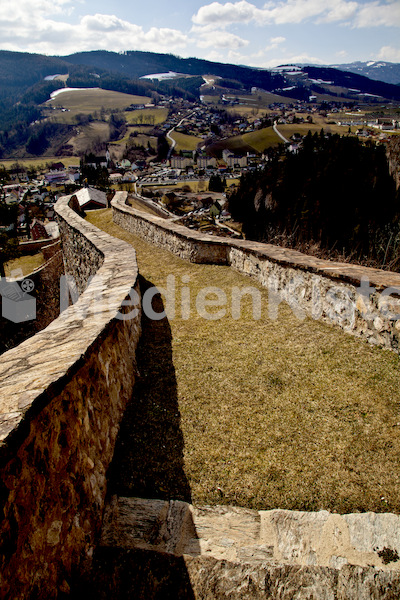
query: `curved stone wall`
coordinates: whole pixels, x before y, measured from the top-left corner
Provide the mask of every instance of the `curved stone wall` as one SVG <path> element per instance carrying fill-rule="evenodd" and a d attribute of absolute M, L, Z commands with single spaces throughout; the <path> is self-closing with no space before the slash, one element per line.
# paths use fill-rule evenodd
<path fill-rule="evenodd" d="M 12 598 L 38 597 L 52 598 L 69 591 L 75 576 L 80 577 L 89 566 L 100 528 L 106 493 L 106 472 L 112 457 L 121 416 L 132 391 L 136 375 L 135 353 L 140 333 L 140 306 L 132 307 L 131 297 L 139 301 L 138 273 L 135 253 L 132 247 L 107 235 L 84 221 L 68 206 L 70 197 L 63 197 L 56 206 L 67 273 L 74 275 L 81 294 L 77 302 L 69 307 L 50 325 L 30 339 L 2 355 L 0 365 L 1 400 L 0 405 L 0 464 L 1 482 L 0 565 L 2 596 Z"/>
<path fill-rule="evenodd" d="M 351 264 L 326 261 L 286 248 L 245 240 L 238 240 L 202 234 L 172 222 L 140 211 L 126 205 L 124 196 L 120 195 L 112 200 L 113 220 L 123 228 L 191 262 L 225 264 L 231 266 L 240 272 L 253 278 L 269 289 L 271 297 L 277 306 L 281 300 L 286 301 L 301 319 L 305 316 L 331 323 L 374 344 L 378 344 L 396 351 L 400 352 L 400 274 Z"/>

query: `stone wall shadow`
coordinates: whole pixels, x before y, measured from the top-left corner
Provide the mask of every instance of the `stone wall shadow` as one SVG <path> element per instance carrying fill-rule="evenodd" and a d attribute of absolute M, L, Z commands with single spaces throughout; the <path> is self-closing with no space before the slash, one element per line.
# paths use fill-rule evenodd
<path fill-rule="evenodd" d="M 143 313 L 142 322 L 142 333 L 137 352 L 137 364 L 139 376 L 134 389 L 132 398 L 124 414 L 108 476 L 108 489 L 110 495 L 179 500 L 191 502 L 191 491 L 184 470 L 183 450 L 184 446 L 183 436 L 180 428 L 180 415 L 177 394 L 177 386 L 172 354 L 172 340 L 171 329 L 167 317 L 159 320 L 151 320 Z M 152 302 L 153 310 L 157 313 L 163 312 L 164 308 L 161 296 L 158 292 Z M 143 295 L 148 288 L 153 287 L 152 283 L 140 276 L 140 285 Z"/>
<path fill-rule="evenodd" d="M 131 400 L 124 414 L 117 441 L 113 460 L 108 473 L 108 496 L 137 497 L 151 499 L 191 501 L 191 491 L 184 469 L 184 442 L 180 424 L 180 416 L 177 393 L 177 385 L 172 354 L 172 338 L 170 325 L 166 317 L 159 320 L 151 320 L 143 313 L 142 322 L 142 333 L 137 352 L 137 364 L 139 375 Z M 165 553 L 116 547 L 98 547 L 94 556 L 91 591 L 96 593 L 96 598 L 107 600 L 112 597 L 117 599 L 134 598 L 138 600 L 195 599 L 192 587 L 183 557 Z M 155 312 L 160 313 L 164 310 L 161 294 L 157 293 L 153 299 L 152 305 Z M 140 276 L 142 296 L 153 284 Z"/>

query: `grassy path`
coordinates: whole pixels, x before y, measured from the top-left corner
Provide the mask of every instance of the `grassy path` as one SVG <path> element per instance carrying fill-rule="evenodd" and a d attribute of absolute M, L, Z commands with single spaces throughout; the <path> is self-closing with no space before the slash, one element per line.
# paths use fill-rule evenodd
<path fill-rule="evenodd" d="M 285 304 L 280 305 L 278 320 L 268 319 L 268 293 L 262 287 L 262 319 L 253 321 L 250 302 L 243 301 L 242 317 L 236 321 L 229 315 L 214 321 L 204 319 L 195 312 L 194 301 L 199 291 L 206 286 L 217 286 L 225 291 L 229 300 L 232 287 L 255 286 L 254 282 L 227 267 L 190 264 L 135 237 L 113 224 L 110 210 L 90 212 L 89 220 L 109 233 L 135 245 L 144 286 L 165 287 L 167 275 L 175 275 L 177 306 L 176 317 L 144 323 L 144 334 L 139 358 L 141 375 L 137 394 L 127 414 L 115 463 L 113 486 L 117 491 L 151 497 L 185 498 L 199 504 L 225 503 L 261 509 L 280 508 L 310 510 L 400 512 L 400 385 L 399 357 L 387 351 L 372 347 L 334 328 L 311 320 L 299 321 Z M 191 317 L 184 320 L 180 314 L 181 286 L 189 288 L 192 299 Z"/>

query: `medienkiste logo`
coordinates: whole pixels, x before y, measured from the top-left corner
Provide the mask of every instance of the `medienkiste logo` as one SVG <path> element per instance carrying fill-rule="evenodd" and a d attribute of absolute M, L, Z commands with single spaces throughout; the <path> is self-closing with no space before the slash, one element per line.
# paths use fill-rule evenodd
<path fill-rule="evenodd" d="M 23 276 L 22 271 L 19 269 L 11 272 L 11 278 L 0 278 L 0 294 L 2 297 L 2 317 L 14 323 L 21 323 L 30 321 L 36 319 L 36 298 L 31 293 L 34 289 L 34 282 L 29 278 L 21 280 L 20 277 Z"/>

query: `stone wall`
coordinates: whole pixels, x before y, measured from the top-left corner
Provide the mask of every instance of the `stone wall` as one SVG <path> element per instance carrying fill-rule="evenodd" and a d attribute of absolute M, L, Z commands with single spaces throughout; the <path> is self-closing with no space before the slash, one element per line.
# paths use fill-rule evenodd
<path fill-rule="evenodd" d="M 203 234 L 166 220 L 142 212 L 125 204 L 126 193 L 112 200 L 113 219 L 118 225 L 150 242 L 192 262 L 226 264 L 257 281 L 270 290 L 269 302 L 272 317 L 281 300 L 286 301 L 300 320 L 307 316 L 336 325 L 348 332 L 363 338 L 374 344 L 378 344 L 396 351 L 400 352 L 400 274 L 376 269 L 318 259 L 290 249 L 246 240 L 237 240 Z"/>
<path fill-rule="evenodd" d="M 187 598 L 244 600 L 334 600 L 393 600 L 400 597 L 400 519 L 399 515 L 370 513 L 338 515 L 326 511 L 310 512 L 279 510 L 260 511 L 226 506 L 193 506 L 181 501 L 149 500 L 138 498 L 113 497 L 106 511 L 101 541 L 96 554 L 96 597 L 100 599 L 137 597 L 152 600 L 158 598 Z"/>
<path fill-rule="evenodd" d="M 57 240 L 46 239 L 36 240 L 31 240 L 20 242 L 19 246 L 22 255 L 34 254 L 41 251 L 45 247 L 51 246 L 53 242 L 59 241 L 58 237 Z"/>
<path fill-rule="evenodd" d="M 60 238 L 56 238 L 58 239 L 47 245 L 42 247 L 41 251 L 45 260 L 46 261 L 53 257 L 55 254 L 61 250 L 61 245 Z"/>
<path fill-rule="evenodd" d="M 228 246 L 220 243 L 219 238 L 189 230 L 184 226 L 168 221 L 164 218 L 147 214 L 126 205 L 127 192 L 125 192 L 112 200 L 113 218 L 116 223 L 128 231 L 150 242 L 159 247 L 164 248 L 186 260 L 196 263 L 205 263 L 226 264 Z"/>
<path fill-rule="evenodd" d="M 86 223 L 68 207 L 69 197 L 64 197 L 57 202 L 56 210 L 60 224 L 67 269 L 77 274 L 74 264 L 75 251 L 79 248 L 83 251 L 78 257 L 81 270 L 76 282 L 82 292 L 76 303 L 70 306 L 50 325 L 30 339 L 2 355 L 0 365 L 0 382 L 2 393 L 0 404 L 0 463 L 1 487 L 0 558 L 1 596 L 9 598 L 56 598 L 68 593 L 73 586 L 75 578 L 82 578 L 89 568 L 93 551 L 99 536 L 106 493 L 106 472 L 111 460 L 121 417 L 131 395 L 136 375 L 135 353 L 140 333 L 140 306 L 132 309 L 131 296 L 140 304 L 136 258 L 133 247 L 112 238 Z M 84 280 L 95 273 L 95 278 L 89 282 Z M 121 266 L 121 254 L 126 260 Z"/>

